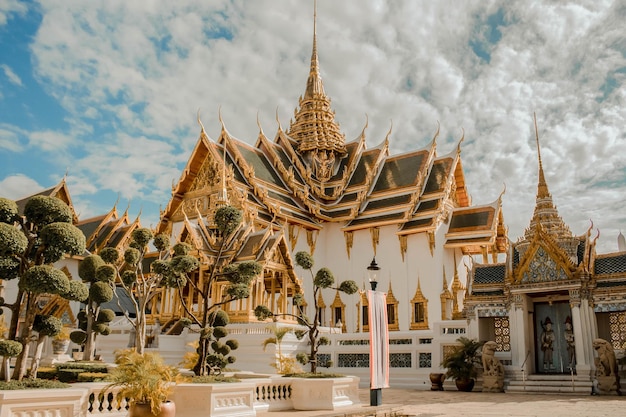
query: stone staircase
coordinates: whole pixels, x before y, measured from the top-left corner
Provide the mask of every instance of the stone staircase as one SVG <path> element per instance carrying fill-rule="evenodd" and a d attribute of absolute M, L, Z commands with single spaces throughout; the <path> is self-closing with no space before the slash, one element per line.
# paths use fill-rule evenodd
<path fill-rule="evenodd" d="M 535 374 L 529 375 L 525 379 L 512 379 L 505 382 L 505 393 L 530 394 L 551 394 L 574 395 L 591 395 L 592 391 L 592 383 L 589 378 L 579 377 L 575 375 L 560 374 L 556 375 Z"/>

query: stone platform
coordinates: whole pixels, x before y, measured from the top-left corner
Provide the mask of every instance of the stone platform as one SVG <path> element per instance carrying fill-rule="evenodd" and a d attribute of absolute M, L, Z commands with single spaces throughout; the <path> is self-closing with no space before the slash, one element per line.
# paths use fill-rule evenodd
<path fill-rule="evenodd" d="M 551 395 L 547 394 L 535 395 L 531 394 L 523 395 L 500 393 L 488 393 L 476 392 L 464 393 L 456 391 L 428 391 L 404 389 L 383 389 L 383 405 L 376 407 L 369 407 L 369 389 L 359 389 L 359 395 L 363 406 L 333 411 L 307 411 L 267 412 L 257 413 L 257 417 L 355 417 L 359 416 L 376 417 L 438 417 L 442 416 L 487 417 L 517 416 L 530 417 L 557 417 L 622 416 L 626 407 L 626 397 L 579 395 Z"/>

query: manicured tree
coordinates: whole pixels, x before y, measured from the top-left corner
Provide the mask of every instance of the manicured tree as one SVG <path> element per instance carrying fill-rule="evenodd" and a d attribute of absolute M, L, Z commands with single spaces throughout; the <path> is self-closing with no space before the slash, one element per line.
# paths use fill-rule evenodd
<path fill-rule="evenodd" d="M 228 348 L 233 349 L 237 344 L 235 340 L 230 340 L 223 344 L 218 341 L 228 335 L 222 317 L 227 315 L 218 313 L 222 305 L 249 297 L 251 280 L 262 272 L 262 266 L 254 261 L 232 262 L 231 258 L 225 255 L 236 231 L 240 226 L 242 219 L 242 212 L 231 206 L 219 207 L 215 214 L 215 223 L 219 232 L 219 242 L 216 260 L 205 273 L 201 285 L 188 278 L 188 273 L 192 271 L 191 265 L 196 259 L 188 254 L 190 250 L 189 245 L 180 243 L 174 246 L 174 256 L 167 262 L 153 262 L 153 270 L 162 276 L 166 285 L 178 289 L 181 302 L 191 324 L 195 324 L 201 328 L 197 351 L 198 358 L 193 370 L 196 375 L 218 374 L 227 363 L 233 363 L 235 358 L 229 355 L 225 362 L 221 358 L 226 356 Z M 198 312 L 193 312 L 182 292 L 188 284 L 198 296 L 198 304 L 203 308 Z M 225 280 L 229 283 L 225 290 L 225 297 L 221 300 L 213 300 L 211 294 L 212 288 L 218 280 Z"/>
<path fill-rule="evenodd" d="M 14 303 L 3 302 L 0 306 L 10 309 L 12 313 L 8 336 L 9 340 L 18 340 L 24 348 L 17 358 L 13 378 L 21 380 L 26 372 L 26 360 L 29 356 L 30 343 L 33 339 L 33 327 L 36 315 L 40 313 L 40 301 L 52 295 L 57 295 L 70 300 L 83 301 L 75 298 L 79 294 L 62 271 L 52 265 L 67 255 L 81 255 L 85 250 L 85 238 L 82 232 L 72 224 L 73 218 L 71 210 L 66 204 L 57 198 L 41 196 L 33 196 L 25 205 L 23 217 L 19 215 L 16 202 L 0 197 L 0 278 L 5 280 L 18 279 L 18 292 Z M 23 321 L 17 330 L 21 312 Z"/>
<path fill-rule="evenodd" d="M 19 355 L 22 351 L 23 347 L 21 343 L 17 341 L 11 340 L 0 340 L 0 355 L 3 359 L 2 364 L 2 377 L 5 381 L 9 381 L 11 376 L 10 373 L 10 362 L 11 358 Z"/>
<path fill-rule="evenodd" d="M 312 321 L 302 313 L 296 315 L 289 313 L 275 313 L 265 306 L 260 305 L 255 308 L 255 315 L 260 320 L 264 320 L 270 317 L 281 316 L 288 316 L 297 319 L 298 323 L 306 328 L 306 330 L 296 330 L 294 333 L 299 340 L 306 335 L 308 336 L 310 351 L 309 355 L 303 354 L 298 356 L 299 361 L 304 364 L 309 363 L 311 373 L 317 373 L 317 353 L 320 345 L 328 345 L 329 341 L 326 337 L 319 337 L 319 329 L 320 321 L 318 303 L 318 294 L 322 289 L 333 288 L 347 294 L 353 294 L 358 291 L 358 286 L 354 281 L 350 280 L 343 281 L 338 287 L 333 287 L 335 281 L 332 272 L 327 268 L 321 268 L 314 276 L 312 270 L 314 261 L 311 255 L 305 251 L 296 252 L 295 258 L 297 265 L 310 272 L 313 284 L 314 317 Z M 293 298 L 294 305 L 300 306 L 304 303 L 302 294 L 296 294 Z"/>
<path fill-rule="evenodd" d="M 112 300 L 114 295 L 114 283 L 116 276 L 116 269 L 110 265 L 106 265 L 103 259 L 98 255 L 89 255 L 79 263 L 78 274 L 84 282 L 89 284 L 89 288 L 85 303 L 85 307 L 77 316 L 79 323 L 79 329 L 72 332 L 69 337 L 73 342 L 84 346 L 83 353 L 83 360 L 91 360 L 95 359 L 96 342 L 97 334 L 108 335 L 110 331 L 109 324 L 115 316 L 114 310 L 102 309 L 101 305 Z"/>
<path fill-rule="evenodd" d="M 37 372 L 43 351 L 44 343 L 48 336 L 55 336 L 59 334 L 63 328 L 63 324 L 60 319 L 50 315 L 37 315 L 33 324 L 33 328 L 38 334 L 35 353 L 30 370 L 30 374 L 33 379 Z"/>
<path fill-rule="evenodd" d="M 184 275 L 198 268 L 199 262 L 192 256 L 179 256 L 175 247 L 172 255 L 169 250 L 169 237 L 164 234 L 154 236 L 151 230 L 146 228 L 139 228 L 132 232 L 130 245 L 124 252 L 122 260 L 119 256 L 119 252 L 113 248 L 107 248 L 99 254 L 107 264 L 96 271 L 108 280 L 112 274 L 127 293 L 133 305 L 135 318 L 131 318 L 128 312 L 124 313 L 135 330 L 135 349 L 139 354 L 143 354 L 145 347 L 147 332 L 147 322 L 146 311 L 148 303 L 164 283 L 165 274 L 180 274 Z M 144 271 L 144 260 L 148 254 L 150 243 L 157 249 L 157 259 L 151 265 L 152 271 Z"/>
<path fill-rule="evenodd" d="M 219 374 L 227 365 L 235 362 L 236 358 L 230 354 L 232 350 L 236 350 L 239 346 L 237 340 L 231 339 L 221 343 L 221 339 L 225 338 L 228 334 L 226 327 L 229 322 L 229 318 L 226 312 L 222 310 L 215 310 L 210 313 L 209 321 L 213 326 L 209 328 L 205 327 L 202 331 L 206 331 L 210 334 L 205 335 L 206 339 L 210 340 L 210 346 L 211 350 L 206 359 L 206 368 L 213 374 Z"/>

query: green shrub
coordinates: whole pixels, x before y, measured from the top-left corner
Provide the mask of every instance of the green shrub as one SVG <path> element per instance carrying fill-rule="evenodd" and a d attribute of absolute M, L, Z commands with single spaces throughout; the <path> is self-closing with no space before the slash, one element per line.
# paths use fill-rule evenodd
<path fill-rule="evenodd" d="M 67 383 L 77 382 L 79 374 L 85 372 L 84 370 L 80 369 L 74 369 L 62 368 L 57 370 L 57 376 L 58 380 L 62 382 Z"/>
<path fill-rule="evenodd" d="M 62 383 L 63 382 L 40 379 L 24 379 L 20 381 L 18 380 L 12 380 L 8 382 L 0 382 L 0 390 L 15 390 L 38 389 L 48 389 L 65 388 L 69 388 L 70 384 Z"/>
<path fill-rule="evenodd" d="M 228 377 L 221 375 L 209 375 L 205 376 L 195 376 L 191 378 L 191 383 L 227 383 L 240 382 L 240 379 L 233 377 Z"/>
<path fill-rule="evenodd" d="M 305 372 L 301 372 L 303 373 L 286 374 L 285 377 L 309 378 L 316 378 L 320 379 L 327 378 L 336 378 L 345 377 L 345 375 L 341 374 L 329 373 L 315 372 L 317 373 Z"/>
<path fill-rule="evenodd" d="M 77 381 L 80 382 L 98 382 L 107 381 L 110 376 L 108 373 L 94 372 L 82 372 L 84 373 L 80 373 L 77 377 Z"/>
<path fill-rule="evenodd" d="M 41 379 L 48 380 L 55 380 L 57 377 L 56 368 L 54 367 L 40 367 L 39 369 L 38 367 L 37 377 Z"/>
<path fill-rule="evenodd" d="M 56 365 L 57 370 L 64 369 L 78 369 L 84 372 L 105 373 L 109 372 L 106 365 L 101 362 L 77 361 L 69 362 L 63 363 Z"/>

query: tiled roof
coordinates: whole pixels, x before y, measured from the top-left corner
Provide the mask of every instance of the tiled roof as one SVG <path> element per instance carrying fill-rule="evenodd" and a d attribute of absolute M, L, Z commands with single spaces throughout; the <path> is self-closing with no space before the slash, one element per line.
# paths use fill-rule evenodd
<path fill-rule="evenodd" d="M 622 273 L 626 273 L 626 253 L 621 253 L 617 254 L 613 254 L 608 256 L 604 256 L 596 258 L 594 271 L 596 275 Z"/>
<path fill-rule="evenodd" d="M 423 194 L 427 194 L 440 191 L 442 190 L 446 181 L 448 177 L 451 166 L 452 161 L 449 157 L 445 159 L 438 160 L 433 163 Z"/>
<path fill-rule="evenodd" d="M 415 211 L 415 215 L 421 212 L 428 211 L 436 209 L 439 205 L 440 199 L 433 199 L 435 200 L 424 201 L 420 202 L 417 207 Z"/>
<path fill-rule="evenodd" d="M 413 220 L 407 222 L 402 226 L 401 230 L 405 231 L 424 227 L 429 226 L 433 223 L 433 218 L 429 217 L 425 218 Z"/>
<path fill-rule="evenodd" d="M 493 220 L 494 210 L 491 208 L 487 207 L 483 210 L 479 210 L 465 211 L 466 212 L 461 211 L 453 213 L 448 232 L 458 231 L 458 229 L 477 228 L 485 228 L 489 227 Z"/>
<path fill-rule="evenodd" d="M 366 206 L 364 211 L 374 210 L 408 204 L 411 199 L 411 194 L 404 194 L 406 195 L 401 195 L 382 199 L 368 202 L 367 206 Z"/>
<path fill-rule="evenodd" d="M 421 169 L 425 156 L 425 152 L 421 152 L 394 158 L 390 158 L 385 161 L 372 193 L 375 193 L 392 189 L 396 189 L 416 185 L 418 177 L 418 173 Z"/>
<path fill-rule="evenodd" d="M 474 284 L 495 284 L 504 283 L 506 269 L 504 264 L 497 264 L 493 265 L 477 266 L 474 271 L 474 276 L 473 280 Z"/>
<path fill-rule="evenodd" d="M 626 286 L 626 281 L 600 281 L 598 282 L 597 283 L 597 288 L 606 288 L 622 286 Z"/>
<path fill-rule="evenodd" d="M 367 218 L 358 218 L 350 222 L 348 226 L 354 226 L 366 224 L 373 223 L 383 222 L 393 220 L 399 220 L 404 217 L 404 213 L 400 212 L 401 213 L 396 213 L 380 216 L 371 217 Z"/>
<path fill-rule="evenodd" d="M 366 177 L 366 166 L 371 167 L 375 162 L 378 156 L 379 152 L 378 153 L 376 150 L 363 153 L 355 170 L 350 181 L 349 186 L 361 185 L 365 183 Z"/>
<path fill-rule="evenodd" d="M 269 183 L 279 186 L 283 184 L 282 180 L 267 159 L 261 152 L 247 146 L 244 146 L 240 141 L 234 141 L 239 151 L 249 165 L 253 167 L 255 177 Z"/>

